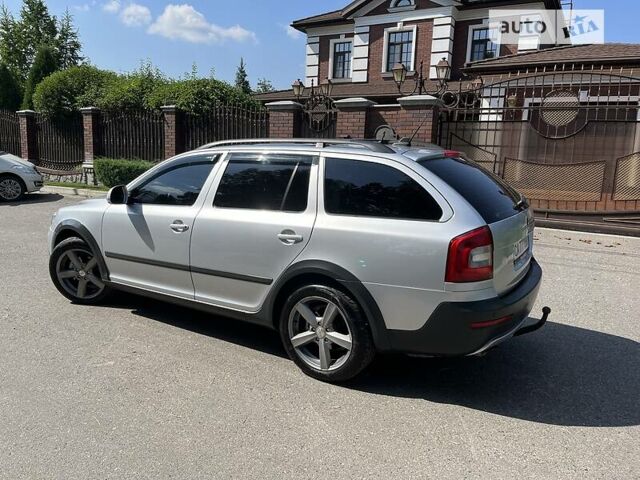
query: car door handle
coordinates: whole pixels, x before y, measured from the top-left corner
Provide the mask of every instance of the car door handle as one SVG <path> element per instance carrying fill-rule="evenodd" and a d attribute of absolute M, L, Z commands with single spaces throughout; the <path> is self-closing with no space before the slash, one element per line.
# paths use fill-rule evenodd
<path fill-rule="evenodd" d="M 181 233 L 186 232 L 189 228 L 189 226 L 184 224 L 185 223 L 180 220 L 175 220 L 170 226 L 170 227 L 173 231 L 177 233 Z"/>
<path fill-rule="evenodd" d="M 277 235 L 278 239 L 283 243 L 287 245 L 292 245 L 303 241 L 303 236 L 297 234 L 291 230 L 285 230 Z"/>

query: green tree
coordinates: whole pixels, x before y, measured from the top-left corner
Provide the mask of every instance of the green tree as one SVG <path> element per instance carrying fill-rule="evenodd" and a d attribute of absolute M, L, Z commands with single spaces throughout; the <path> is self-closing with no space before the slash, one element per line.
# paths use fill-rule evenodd
<path fill-rule="evenodd" d="M 37 51 L 34 61 L 27 78 L 22 105 L 22 109 L 33 109 L 33 95 L 38 84 L 47 77 L 59 69 L 58 56 L 54 48 L 48 45 L 42 45 Z"/>
<path fill-rule="evenodd" d="M 21 69 L 20 67 L 26 63 L 26 59 L 22 51 L 17 44 L 17 39 L 20 29 L 17 21 L 4 3 L 0 8 L 0 59 L 14 75 L 20 79 Z"/>
<path fill-rule="evenodd" d="M 19 85 L 14 76 L 7 66 L 3 63 L 0 63 L 0 109 L 5 109 L 15 111 L 20 107 L 21 97 L 21 90 Z"/>
<path fill-rule="evenodd" d="M 251 94 L 252 91 L 246 70 L 246 65 L 244 61 L 242 57 L 236 72 L 235 82 L 235 86 L 239 89 L 246 94 Z"/>
<path fill-rule="evenodd" d="M 23 4 L 20 13 L 20 20 L 17 25 L 18 29 L 15 40 L 16 46 L 20 49 L 25 60 L 25 64 L 19 67 L 22 74 L 21 76 L 26 79 L 29 71 L 35 60 L 36 54 L 41 45 L 54 45 L 57 34 L 57 25 L 56 18 L 50 14 L 44 0 L 23 0 Z"/>
<path fill-rule="evenodd" d="M 77 30 L 73 24 L 73 18 L 67 11 L 59 21 L 49 13 L 46 3 L 42 0 L 23 0 L 19 18 L 16 19 L 4 4 L 0 9 L 0 57 L 21 84 L 25 82 L 36 55 L 38 48 L 43 45 L 50 45 L 54 47 L 61 66 L 66 67 L 79 64 L 83 59 L 80 55 L 81 47 Z"/>
<path fill-rule="evenodd" d="M 257 93 L 267 93 L 271 92 L 275 90 L 272 84 L 268 79 L 264 78 L 260 78 L 257 83 L 255 91 Z"/>
<path fill-rule="evenodd" d="M 81 43 L 79 39 L 78 31 L 73 24 L 73 17 L 67 9 L 58 24 L 58 31 L 55 43 L 59 60 L 60 68 L 65 69 L 79 65 L 85 59 L 81 55 Z"/>

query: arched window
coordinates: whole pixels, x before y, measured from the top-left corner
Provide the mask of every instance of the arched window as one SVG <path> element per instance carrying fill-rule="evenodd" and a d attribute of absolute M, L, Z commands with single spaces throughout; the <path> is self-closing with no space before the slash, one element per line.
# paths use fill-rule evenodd
<path fill-rule="evenodd" d="M 415 0 L 392 0 L 391 4 L 391 8 L 411 7 L 415 6 Z"/>

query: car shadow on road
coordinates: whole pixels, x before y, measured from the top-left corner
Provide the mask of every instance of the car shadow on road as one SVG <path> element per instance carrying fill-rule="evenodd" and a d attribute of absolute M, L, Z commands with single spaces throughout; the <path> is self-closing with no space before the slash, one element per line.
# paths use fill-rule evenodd
<path fill-rule="evenodd" d="M 372 393 L 401 397 L 420 398 L 433 402 L 457 405 L 514 418 L 555 425 L 605 427 L 640 425 L 640 343 L 621 337 L 549 321 L 543 329 L 532 334 L 510 340 L 482 357 L 470 357 L 455 359 L 431 359 L 400 356 L 380 357 L 363 377 L 353 380 L 349 387 Z"/>
<path fill-rule="evenodd" d="M 8 202 L 0 202 L 0 207 L 1 205 L 10 206 L 14 206 L 12 207 L 28 204 L 49 203 L 58 201 L 64 198 L 64 196 L 56 193 L 35 193 L 26 195 L 18 201 Z"/>
<path fill-rule="evenodd" d="M 277 332 L 261 326 L 225 317 L 210 314 L 196 310 L 122 292 L 108 306 L 131 310 L 133 314 L 157 321 L 196 333 L 260 351 L 265 353 L 283 358 L 287 357 Z"/>
<path fill-rule="evenodd" d="M 481 357 L 449 358 L 420 358 L 398 355 L 380 355 L 367 371 L 342 387 L 380 395 L 422 399 L 432 402 L 456 405 L 509 417 L 553 425 L 604 427 L 640 425 L 640 343 L 626 338 L 548 321 L 544 328 L 532 334 L 512 339 Z M 112 306 L 131 310 L 135 314 L 173 326 L 280 357 L 286 357 L 277 332 L 247 323 L 123 293 Z"/>

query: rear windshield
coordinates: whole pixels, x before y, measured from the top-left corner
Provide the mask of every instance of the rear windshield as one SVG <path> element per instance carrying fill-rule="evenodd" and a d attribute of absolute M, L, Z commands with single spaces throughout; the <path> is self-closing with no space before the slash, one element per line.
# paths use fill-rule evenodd
<path fill-rule="evenodd" d="M 520 195 L 501 179 L 483 169 L 473 162 L 458 158 L 443 158 L 418 159 L 418 163 L 436 175 L 452 187 L 472 205 L 488 224 L 500 221 L 518 213 L 518 203 L 521 199 Z"/>

